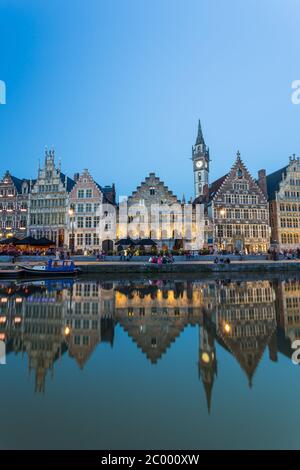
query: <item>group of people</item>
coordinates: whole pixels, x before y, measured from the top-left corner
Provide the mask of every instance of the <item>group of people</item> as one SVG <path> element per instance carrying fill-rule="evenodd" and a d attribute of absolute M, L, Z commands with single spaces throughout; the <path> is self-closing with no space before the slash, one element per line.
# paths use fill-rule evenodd
<path fill-rule="evenodd" d="M 272 260 L 286 259 L 287 260 L 300 259 L 300 248 L 299 248 L 292 250 L 293 249 L 287 250 L 282 250 L 270 249 L 268 252 L 269 255 Z"/>
<path fill-rule="evenodd" d="M 149 262 L 152 264 L 156 264 L 160 265 L 165 264 L 169 264 L 174 262 L 174 259 L 172 255 L 170 254 L 164 254 L 162 255 L 157 255 L 159 256 L 154 255 L 149 258 Z"/>

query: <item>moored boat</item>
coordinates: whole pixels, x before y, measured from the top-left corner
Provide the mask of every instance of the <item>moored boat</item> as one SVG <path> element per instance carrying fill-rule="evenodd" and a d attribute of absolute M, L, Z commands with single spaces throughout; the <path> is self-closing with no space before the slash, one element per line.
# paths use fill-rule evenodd
<path fill-rule="evenodd" d="M 81 269 L 76 266 L 72 260 L 57 260 L 49 259 L 46 264 L 41 264 L 30 266 L 32 265 L 19 265 L 18 267 L 22 272 L 23 274 L 27 274 L 33 276 L 38 276 L 42 277 L 47 276 L 55 277 L 56 276 L 75 275 L 80 273 Z"/>

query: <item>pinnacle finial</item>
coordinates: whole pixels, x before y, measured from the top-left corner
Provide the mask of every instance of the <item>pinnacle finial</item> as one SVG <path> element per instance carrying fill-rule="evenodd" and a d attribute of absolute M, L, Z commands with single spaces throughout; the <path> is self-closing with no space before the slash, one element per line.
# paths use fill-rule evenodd
<path fill-rule="evenodd" d="M 236 158 L 240 158 L 241 155 L 239 150 L 238 149 L 236 156 L 238 157 Z"/>

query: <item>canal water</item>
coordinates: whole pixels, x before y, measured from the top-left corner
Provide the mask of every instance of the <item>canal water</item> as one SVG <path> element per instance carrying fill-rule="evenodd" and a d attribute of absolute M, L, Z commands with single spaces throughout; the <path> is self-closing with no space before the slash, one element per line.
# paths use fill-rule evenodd
<path fill-rule="evenodd" d="M 300 423 L 300 367 L 292 362 L 292 344 L 300 335 L 300 279 L 261 279 L 254 277 L 237 280 L 158 279 L 108 280 L 95 279 L 30 281 L 22 282 L 0 281 L 0 340 L 6 344 L 6 364 L 0 365 L 1 398 L 0 449 L 253 449 L 265 448 L 296 449 L 300 447 L 299 427 Z"/>

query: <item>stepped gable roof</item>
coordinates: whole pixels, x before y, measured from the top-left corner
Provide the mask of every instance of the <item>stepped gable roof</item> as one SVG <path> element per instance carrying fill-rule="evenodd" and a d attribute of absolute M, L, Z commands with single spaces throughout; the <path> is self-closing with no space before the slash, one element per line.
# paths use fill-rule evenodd
<path fill-rule="evenodd" d="M 163 187 L 165 191 L 169 196 L 174 198 L 178 204 L 181 204 L 181 202 L 175 194 L 169 188 L 154 172 L 150 172 L 148 176 L 144 179 L 139 186 L 137 186 L 136 190 L 132 192 L 132 194 L 128 197 L 128 201 L 129 200 L 135 196 L 143 187 L 148 185 L 149 184 L 149 180 L 153 180 L 153 184 L 159 185 Z"/>

